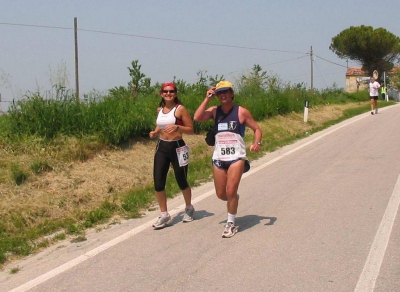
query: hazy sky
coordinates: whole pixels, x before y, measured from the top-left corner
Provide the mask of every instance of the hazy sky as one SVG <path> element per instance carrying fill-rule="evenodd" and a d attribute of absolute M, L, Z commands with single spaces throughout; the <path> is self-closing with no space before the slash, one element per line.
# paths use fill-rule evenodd
<path fill-rule="evenodd" d="M 400 0 L 372 1 L 354 1 L 346 0 L 328 1 L 282 0 L 278 1 L 264 0 L 234 0 L 230 1 L 200 0 L 149 0 L 145 1 L 125 0 L 106 1 L 98 0 L 34 0 L 0 0 L 0 91 L 2 98 L 1 109 L 5 109 L 7 102 L 24 94 L 28 91 L 43 91 L 51 89 L 51 85 L 66 73 L 70 88 L 75 89 L 74 44 L 74 16 L 78 21 L 79 72 L 81 95 L 94 89 L 101 92 L 117 86 L 126 86 L 129 79 L 128 68 L 133 60 L 139 60 L 141 71 L 155 83 L 169 81 L 175 77 L 191 83 L 196 82 L 200 70 L 206 71 L 209 76 L 221 75 L 234 82 L 238 77 L 249 73 L 254 64 L 258 64 L 270 74 L 278 75 L 284 82 L 296 83 L 305 82 L 309 88 L 311 81 L 311 63 L 309 55 L 312 46 L 314 55 L 314 87 L 319 88 L 331 87 L 335 82 L 340 87 L 345 87 L 346 66 L 353 67 L 360 66 L 356 62 L 339 59 L 329 48 L 332 37 L 351 26 L 368 25 L 375 28 L 382 27 L 400 37 Z"/>

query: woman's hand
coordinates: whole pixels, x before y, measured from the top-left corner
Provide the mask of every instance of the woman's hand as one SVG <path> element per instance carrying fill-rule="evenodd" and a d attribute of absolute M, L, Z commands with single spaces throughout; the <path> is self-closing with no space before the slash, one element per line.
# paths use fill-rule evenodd
<path fill-rule="evenodd" d="M 172 133 L 178 131 L 179 131 L 179 125 L 168 125 L 164 128 L 164 132 L 167 133 Z"/>
<path fill-rule="evenodd" d="M 151 131 L 150 133 L 149 131 L 149 136 L 150 138 L 154 138 L 157 134 L 156 131 Z"/>
<path fill-rule="evenodd" d="M 215 91 L 216 87 L 214 87 L 210 88 L 209 90 L 207 90 L 206 94 L 206 98 L 210 98 L 210 99 L 214 97 L 215 97 Z"/>

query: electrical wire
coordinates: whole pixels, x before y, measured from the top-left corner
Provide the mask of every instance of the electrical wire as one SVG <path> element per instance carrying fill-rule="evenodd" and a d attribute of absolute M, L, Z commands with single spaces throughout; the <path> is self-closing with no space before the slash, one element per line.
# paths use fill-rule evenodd
<path fill-rule="evenodd" d="M 318 77 L 321 77 L 326 87 L 328 87 L 327 83 L 326 83 L 325 79 L 324 79 L 320 69 L 319 68 L 316 62 L 314 61 L 315 66 L 319 72 L 320 76 Z"/>
<path fill-rule="evenodd" d="M 43 28 L 56 29 L 73 30 L 73 28 L 61 27 L 54 26 L 36 25 L 28 24 L 10 23 L 0 22 L 0 25 L 6 25 L 17 26 L 30 27 Z"/>
<path fill-rule="evenodd" d="M 347 68 L 347 66 L 336 63 L 323 58 L 317 55 L 313 55 L 316 57 L 325 61 L 333 64 L 338 66 Z"/>
<path fill-rule="evenodd" d="M 298 57 L 266 64 L 260 66 L 269 66 L 282 63 L 291 61 L 303 58 L 310 56 L 310 52 L 303 52 L 273 49 L 242 46 L 220 44 L 216 43 L 205 42 L 184 40 L 168 38 L 154 37 L 150 36 L 133 34 L 125 33 L 121 33 L 106 31 L 87 29 L 78 28 L 78 31 L 103 34 L 132 37 L 165 41 L 185 43 L 203 45 L 211 46 L 232 48 L 249 50 L 266 51 L 272 52 L 287 53 L 302 54 L 303 56 Z M 0 25 L 5 25 L 26 27 L 30 27 L 50 29 L 72 30 L 75 28 L 44 25 L 39 25 L 16 23 L 0 22 Z M 313 53 L 313 56 L 320 59 L 324 61 L 338 66 L 347 68 L 348 67 L 328 60 Z M 227 74 L 228 75 L 241 71 L 246 70 L 252 70 L 247 68 L 234 71 Z M 323 78 L 323 76 L 319 71 L 321 77 Z M 312 62 L 316 62 L 313 59 Z M 327 83 L 323 80 L 325 84 Z M 320 71 L 319 68 L 316 68 Z"/>
<path fill-rule="evenodd" d="M 194 41 L 183 40 L 167 38 L 155 37 L 140 35 L 124 33 L 111 32 L 105 31 L 86 29 L 79 28 L 76 30 L 80 31 L 97 33 L 114 35 L 141 38 L 166 41 L 173 42 L 187 43 L 203 45 L 223 47 L 242 49 L 250 50 L 267 51 L 285 53 L 289 53 L 304 54 L 306 55 L 310 53 L 294 51 L 281 50 L 262 48 L 248 47 L 244 46 L 228 45 L 214 43 Z M 11 25 L 16 26 L 33 27 L 42 28 L 55 29 L 59 29 L 72 30 L 73 28 L 62 27 L 52 26 L 38 25 L 26 24 L 10 23 L 0 22 L 0 25 Z"/>
<path fill-rule="evenodd" d="M 307 56 L 303 56 L 295 58 L 288 59 L 280 61 L 275 62 L 262 65 L 260 65 L 261 67 L 265 67 L 278 64 L 283 63 L 290 61 L 291 61 L 304 58 L 309 56 L 305 55 Z M 250 70 L 253 68 L 241 68 L 243 69 L 236 70 L 229 73 L 226 75 L 228 76 L 233 73 L 239 72 L 245 70 Z"/>

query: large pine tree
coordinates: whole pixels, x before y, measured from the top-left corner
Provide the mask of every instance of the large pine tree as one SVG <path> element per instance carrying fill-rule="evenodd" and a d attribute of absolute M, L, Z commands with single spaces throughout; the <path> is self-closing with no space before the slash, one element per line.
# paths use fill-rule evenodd
<path fill-rule="evenodd" d="M 362 65 L 362 69 L 367 72 L 371 77 L 374 70 L 378 70 L 380 76 L 383 71 L 389 71 L 400 62 L 400 38 L 383 28 L 372 29 L 374 27 L 361 25 L 356 27 L 351 26 L 351 27 L 340 32 L 337 36 L 333 37 L 329 49 L 333 51 L 339 58 L 359 61 Z"/>

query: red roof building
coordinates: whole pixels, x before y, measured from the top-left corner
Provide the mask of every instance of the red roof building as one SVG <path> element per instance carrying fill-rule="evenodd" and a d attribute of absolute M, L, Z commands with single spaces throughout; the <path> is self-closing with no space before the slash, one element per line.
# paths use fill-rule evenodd
<path fill-rule="evenodd" d="M 364 71 L 360 68 L 348 68 L 346 72 L 346 91 L 349 92 L 355 92 L 359 90 L 363 90 L 368 88 L 369 77 L 367 72 Z"/>

